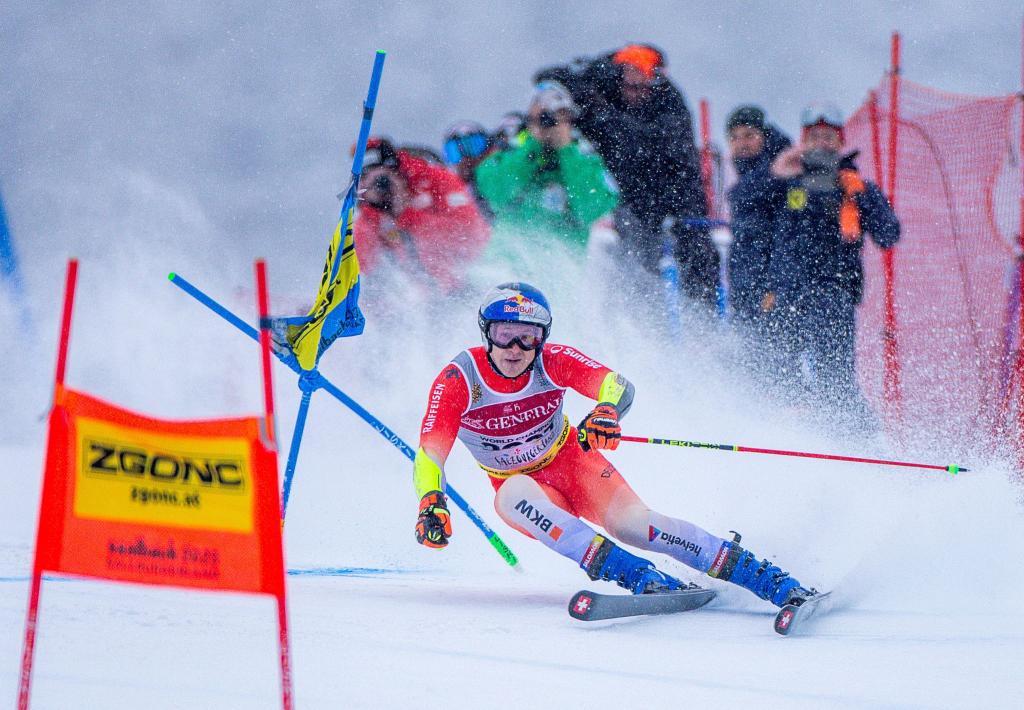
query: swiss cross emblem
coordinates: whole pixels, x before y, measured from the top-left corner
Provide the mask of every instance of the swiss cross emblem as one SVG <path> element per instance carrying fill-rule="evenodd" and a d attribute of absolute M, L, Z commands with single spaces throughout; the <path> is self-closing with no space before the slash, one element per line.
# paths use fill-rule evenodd
<path fill-rule="evenodd" d="M 780 619 L 778 625 L 780 629 L 786 629 L 790 623 L 794 615 L 792 611 L 787 610 L 783 612 Z"/>
<path fill-rule="evenodd" d="M 592 603 L 592 598 L 585 596 L 580 596 L 577 600 L 574 606 L 574 610 L 580 614 L 585 614 L 589 609 Z"/>

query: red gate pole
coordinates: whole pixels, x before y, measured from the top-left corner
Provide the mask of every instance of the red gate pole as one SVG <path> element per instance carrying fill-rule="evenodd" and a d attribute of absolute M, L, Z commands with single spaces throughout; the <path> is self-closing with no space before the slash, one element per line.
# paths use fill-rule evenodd
<path fill-rule="evenodd" d="M 710 132 L 710 112 L 707 98 L 702 98 L 700 102 L 700 129 L 702 146 L 700 155 L 701 161 L 701 175 L 704 188 L 708 218 L 716 218 L 715 209 L 715 199 L 713 183 L 713 165 Z"/>
<path fill-rule="evenodd" d="M 276 448 L 276 434 L 274 416 L 274 405 L 272 381 L 272 363 L 269 327 L 267 323 L 269 308 L 269 301 L 265 260 L 257 259 L 255 263 L 255 269 L 257 289 L 257 303 L 259 322 L 259 341 L 261 349 L 261 357 L 262 379 L 264 394 L 266 431 L 270 444 Z"/>
<path fill-rule="evenodd" d="M 23 649 L 19 680 L 18 697 L 18 710 L 27 710 L 29 706 L 35 643 L 38 625 L 42 569 L 39 552 L 42 526 L 39 527 L 36 539 L 29 601 L 26 613 L 26 621 L 23 640 Z M 54 396 L 56 401 L 57 394 L 56 390 L 63 387 L 65 377 L 74 301 L 77 282 L 78 259 L 69 259 L 67 266 L 63 309 L 56 367 Z"/>
<path fill-rule="evenodd" d="M 264 396 L 266 431 L 270 445 L 276 449 L 277 445 L 274 418 L 274 405 L 272 379 L 272 366 L 270 336 L 268 320 L 269 316 L 269 302 L 266 267 L 264 259 L 257 259 L 254 263 L 257 292 L 257 305 L 259 321 L 259 340 L 261 351 L 261 365 Z M 283 710 L 292 710 L 294 701 L 290 641 L 286 600 L 284 592 L 276 595 L 279 627 L 279 660 L 281 672 L 282 704 Z"/>
<path fill-rule="evenodd" d="M 63 386 L 64 382 L 73 306 L 77 280 L 77 271 L 78 263 L 77 259 L 69 259 L 67 266 L 64 302 L 57 360 L 55 381 L 58 386 Z"/>
<path fill-rule="evenodd" d="M 902 402 L 901 379 L 894 289 L 894 248 L 883 249 L 884 297 L 884 369 L 883 390 L 885 399 L 889 406 L 890 422 L 898 427 L 902 421 Z M 888 197 L 894 211 L 896 207 L 897 185 L 899 108 L 900 54 L 900 33 L 894 32 L 892 36 L 891 59 L 888 149 Z"/>

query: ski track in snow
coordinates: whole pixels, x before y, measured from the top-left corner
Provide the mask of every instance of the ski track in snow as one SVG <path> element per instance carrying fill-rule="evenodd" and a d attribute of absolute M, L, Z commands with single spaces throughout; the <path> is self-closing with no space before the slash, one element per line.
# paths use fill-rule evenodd
<path fill-rule="evenodd" d="M 292 495 L 286 538 L 296 707 L 404 708 L 428 702 L 453 708 L 712 706 L 786 708 L 1013 707 L 1024 690 L 1018 663 L 1024 655 L 1024 613 L 1019 609 L 1024 541 L 1020 488 L 1004 465 L 989 462 L 961 476 L 742 454 L 624 445 L 609 455 L 644 499 L 660 511 L 690 519 L 720 535 L 737 528 L 755 554 L 771 557 L 807 584 L 836 590 L 835 610 L 815 622 L 812 634 L 783 639 L 772 632 L 773 608 L 734 587 L 704 578 L 720 595 L 708 608 L 687 614 L 585 625 L 569 619 L 565 608 L 573 591 L 593 584 L 573 565 L 505 527 L 492 511 L 490 485 L 457 444 L 448 463 L 449 480 L 522 559 L 523 574 L 510 571 L 461 512 L 454 512 L 455 537 L 441 553 L 416 546 L 412 536 L 415 509 L 407 461 L 388 442 L 325 395 L 315 395 Z M 58 579 L 44 582 L 33 691 L 35 708 L 271 708 L 279 705 L 275 615 L 271 599 Z M 681 357 L 634 320 L 618 316 L 612 330 L 589 319 L 575 277 L 548 287 L 556 307 L 556 341 L 572 343 L 636 379 L 639 394 L 626 431 L 808 450 L 866 453 L 760 403 L 716 358 L 716 351 L 685 344 Z M 152 287 L 155 306 L 176 315 L 169 337 L 187 334 L 201 360 L 161 358 L 157 349 L 131 354 L 106 350 L 91 329 L 124 309 L 86 263 L 69 365 L 68 383 L 152 413 L 167 416 L 205 416 L 259 409 L 257 349 L 183 296 Z M 461 345 L 476 342 L 472 302 L 451 306 L 459 317 L 440 321 L 388 313 L 371 285 L 363 294 L 370 326 L 360 340 L 340 343 L 324 360 L 324 373 L 412 444 L 431 377 Z M 15 698 L 46 425 L 34 419 L 25 442 L 0 446 L 5 495 L 0 500 L 0 619 L 7 630 L 0 645 L 0 698 Z M 45 412 L 50 376 L 45 337 L 28 372 L 35 387 L 16 389 L 22 411 Z M 276 368 L 280 428 L 290 427 L 298 400 L 289 373 Z M 587 409 L 582 399 L 570 395 L 566 406 L 574 421 Z M 665 569 L 696 581 L 697 574 L 661 557 Z M 947 453 L 939 447 L 911 453 L 918 458 L 941 460 Z M 252 309 L 246 298 L 227 299 L 233 309 Z"/>

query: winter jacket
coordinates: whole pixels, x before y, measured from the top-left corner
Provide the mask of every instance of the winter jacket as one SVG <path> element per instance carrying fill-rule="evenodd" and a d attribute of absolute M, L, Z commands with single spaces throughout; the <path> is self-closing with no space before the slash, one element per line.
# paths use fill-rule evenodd
<path fill-rule="evenodd" d="M 611 54 L 588 60 L 582 59 L 568 66 L 544 69 L 535 76 L 535 80 L 551 79 L 563 83 L 580 109 L 577 126 L 602 157 L 620 187 L 623 206 L 629 209 L 629 229 L 622 234 L 627 249 L 647 268 L 656 272 L 662 252 L 662 227 L 667 217 L 674 217 L 675 254 L 682 272 L 684 289 L 690 296 L 714 305 L 719 268 L 717 251 L 709 238 L 708 228 L 687 224 L 687 219 L 707 217 L 707 207 L 690 113 L 682 92 L 664 76 L 658 76 L 651 85 L 649 96 L 642 102 L 630 105 L 621 96 L 622 69 L 611 61 Z"/>
<path fill-rule="evenodd" d="M 584 106 L 578 121 L 579 128 L 595 146 L 621 187 L 623 200 L 644 223 L 658 229 L 666 215 L 681 219 L 706 216 L 706 204 L 690 113 L 681 92 L 666 79 L 659 77 L 652 86 L 649 98 L 641 104 L 626 104 L 617 93 L 607 98 L 597 98 Z"/>
<path fill-rule="evenodd" d="M 556 237 L 572 248 L 583 249 L 587 244 L 591 223 L 614 209 L 618 202 L 618 190 L 601 159 L 585 141 L 574 141 L 558 150 L 546 149 L 533 135 L 528 135 L 521 145 L 489 156 L 476 170 L 477 187 L 494 211 L 496 228 L 508 233 L 522 232 L 537 233 Z"/>
<path fill-rule="evenodd" d="M 848 291 L 856 304 L 860 302 L 863 290 L 863 273 L 861 255 L 864 239 L 844 240 L 840 232 L 839 209 L 844 194 L 838 187 L 829 191 L 817 192 L 806 189 L 801 176 L 780 181 L 780 202 L 776 221 L 768 285 L 777 293 L 776 309 L 800 300 L 807 303 L 829 295 L 836 287 Z M 900 237 L 900 224 L 886 197 L 874 183 L 864 180 L 864 190 L 853 196 L 860 218 L 861 233 L 869 233 L 877 245 L 884 248 L 892 247 Z M 854 154 L 844 158 L 839 169 L 855 169 Z"/>
<path fill-rule="evenodd" d="M 769 169 L 776 156 L 791 144 L 790 140 L 775 127 L 765 126 L 765 144 L 761 153 L 751 158 L 735 158 L 733 162 L 739 176 L 737 183 L 730 188 L 727 194 L 730 210 L 733 241 L 729 254 L 730 303 L 737 316 L 746 320 L 757 317 L 761 310 L 762 299 L 768 290 L 768 278 L 776 215 L 783 202 L 785 193 L 781 181 L 775 180 Z"/>
<path fill-rule="evenodd" d="M 467 187 L 459 177 L 440 165 L 434 165 L 403 150 L 398 150 L 399 172 L 407 179 L 410 195 L 409 206 L 397 217 L 365 204 L 360 207 L 354 224 L 354 236 L 362 273 L 370 274 L 382 261 L 390 259 L 405 269 L 434 281 L 438 290 L 448 293 L 459 287 L 468 264 L 481 254 L 489 237 L 489 227 L 481 215 Z"/>

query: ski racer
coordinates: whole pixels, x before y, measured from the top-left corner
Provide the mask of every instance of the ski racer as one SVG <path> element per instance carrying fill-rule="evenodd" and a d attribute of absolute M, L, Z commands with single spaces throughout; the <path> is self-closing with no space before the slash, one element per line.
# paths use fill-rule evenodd
<path fill-rule="evenodd" d="M 592 580 L 610 580 L 636 594 L 671 591 L 688 586 L 617 544 L 611 537 L 643 550 L 663 553 L 703 573 L 743 587 L 779 606 L 814 594 L 767 559 L 759 561 L 734 540 L 724 540 L 688 522 L 649 509 L 599 449 L 616 449 L 621 438 L 620 419 L 631 409 L 635 387 L 622 376 L 570 346 L 547 342 L 552 321 L 549 303 L 541 292 L 527 283 L 504 283 L 489 291 L 480 307 L 478 320 L 484 344 L 460 352 L 433 381 L 414 465 L 415 489 L 420 499 L 416 540 L 429 548 L 445 548 L 453 532 L 446 499 L 443 467 L 457 437 L 463 442 L 488 476 L 496 492 L 494 504 L 498 515 L 510 526 L 578 564 Z M 598 403 L 576 428 L 571 426 L 563 411 L 563 396 L 568 387 Z M 608 534 L 598 532 L 585 521 L 601 526 Z"/>

